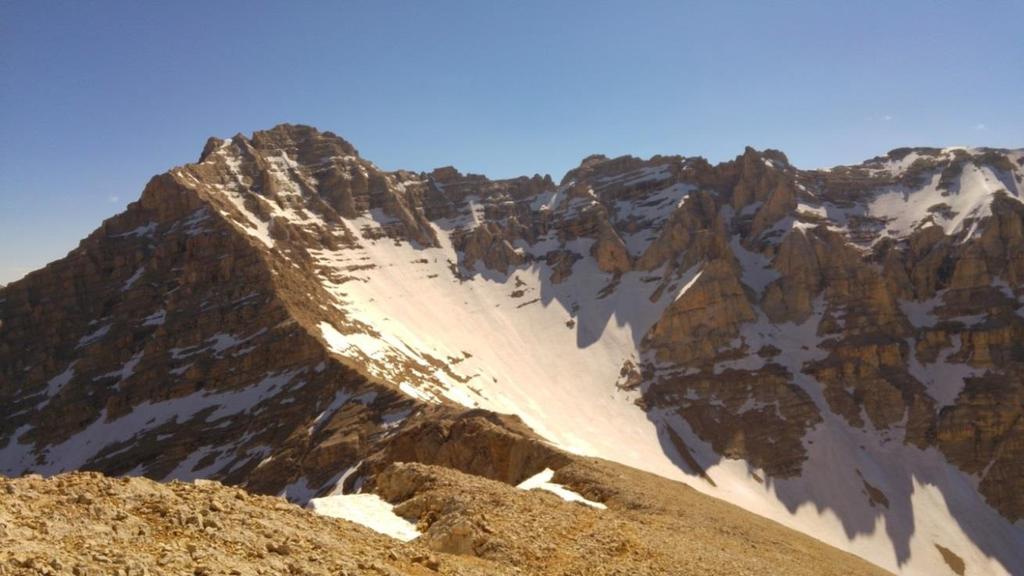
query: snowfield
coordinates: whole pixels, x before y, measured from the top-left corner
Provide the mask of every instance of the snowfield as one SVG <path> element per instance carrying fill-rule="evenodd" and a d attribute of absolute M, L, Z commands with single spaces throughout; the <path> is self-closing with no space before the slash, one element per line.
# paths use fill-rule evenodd
<path fill-rule="evenodd" d="M 446 230 L 436 226 L 441 248 L 419 248 L 387 240 L 361 240 L 361 247 L 317 255 L 322 266 L 340 271 L 354 264 L 373 262 L 376 268 L 346 273 L 357 278 L 339 284 L 323 281 L 345 312 L 380 335 L 342 334 L 337 327 L 321 324 L 323 335 L 336 354 L 369 364 L 369 370 L 384 377 L 412 372 L 395 368 L 404 364 L 418 366 L 418 374 L 434 377 L 396 382 L 407 395 L 426 400 L 444 398 L 469 406 L 516 414 L 541 435 L 567 451 L 609 459 L 679 481 L 860 556 L 896 573 L 941 574 L 949 570 L 935 544 L 954 550 L 975 570 L 988 574 L 1006 574 L 1012 571 L 979 547 L 960 526 L 971 526 L 971 535 L 986 534 L 985 542 L 1024 569 L 1024 526 L 1007 524 L 975 491 L 976 480 L 946 463 L 940 454 L 905 445 L 891 432 L 854 429 L 828 409 L 816 380 L 799 372 L 804 363 L 826 356 L 816 331 L 822 310 L 803 325 L 775 326 L 763 318 L 746 326 L 743 337 L 752 352 L 769 343 L 780 348 L 799 385 L 813 395 L 826 421 L 804 439 L 810 455 L 801 478 L 759 481 L 764 475 L 743 461 L 721 458 L 676 415 L 645 412 L 634 404 L 638 394 L 616 388 L 623 362 L 639 360 L 638 343 L 664 310 L 700 276 L 699 264 L 679 275 L 657 301 L 649 300 L 655 285 L 643 282 L 638 273 L 624 273 L 614 293 L 600 297 L 612 276 L 598 271 L 591 257 L 578 260 L 568 281 L 553 285 L 546 264 L 523 265 L 504 276 L 480 267 L 468 280 L 454 277 L 449 266 L 457 257 Z M 743 282 L 759 293 L 777 274 L 763 258 L 740 248 L 737 253 L 743 272 Z M 682 471 L 666 439 L 668 426 L 683 438 L 717 486 Z M 950 374 L 943 355 L 938 364 L 920 368 L 938 382 L 928 386 L 942 402 L 952 394 L 950 378 L 963 384 L 959 374 Z M 865 491 L 865 482 L 884 491 L 897 506 L 891 509 L 872 508 Z M 753 354 L 731 367 L 755 369 L 764 361 Z M 351 222 L 355 230 L 373 229 L 379 224 L 370 217 Z M 450 360 L 450 373 L 432 367 L 426 357 Z M 583 256 L 589 253 L 588 240 L 567 246 Z M 567 497 L 542 477 L 532 482 Z M 513 288 L 524 291 L 520 298 L 510 297 Z"/>

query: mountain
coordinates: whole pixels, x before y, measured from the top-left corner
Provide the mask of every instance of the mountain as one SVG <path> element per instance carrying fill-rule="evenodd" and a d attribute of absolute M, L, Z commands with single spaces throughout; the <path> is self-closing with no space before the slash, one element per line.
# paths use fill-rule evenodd
<path fill-rule="evenodd" d="M 779 151 L 746 149 L 736 160 L 713 165 L 700 158 L 590 156 L 557 183 L 547 176 L 494 180 L 446 167 L 427 173 L 381 171 L 339 136 L 302 126 L 284 125 L 246 137 L 209 140 L 198 161 L 152 178 L 139 199 L 59 260 L 0 291 L 0 474 L 50 474 L 81 469 L 164 480 L 210 478 L 303 503 L 324 495 L 373 491 L 392 462 L 420 462 L 516 485 L 544 470 L 598 503 L 627 488 L 609 472 L 602 483 L 573 485 L 566 466 L 609 461 L 676 480 L 902 574 L 1024 573 L 1024 150 L 905 148 L 854 166 L 801 171 Z"/>

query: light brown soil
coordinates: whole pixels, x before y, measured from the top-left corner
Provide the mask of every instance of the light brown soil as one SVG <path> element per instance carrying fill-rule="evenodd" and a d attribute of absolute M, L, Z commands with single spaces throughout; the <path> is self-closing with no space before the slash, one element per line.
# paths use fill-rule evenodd
<path fill-rule="evenodd" d="M 73 473 L 42 480 L 39 476 L 9 480 L 0 478 L 0 575 L 45 574 L 72 574 L 76 576 L 207 575 L 414 575 L 453 574 L 476 575 L 512 573 L 478 560 L 449 557 L 441 558 L 417 544 L 405 544 L 352 523 L 320 516 L 275 497 L 257 496 L 213 482 L 160 484 L 143 478 L 110 479 L 94 473 Z"/>
<path fill-rule="evenodd" d="M 595 459 L 563 467 L 554 479 L 593 499 L 606 501 L 609 510 L 596 510 L 541 491 L 525 492 L 503 483 L 435 466 L 397 463 L 377 477 L 377 492 L 397 504 L 396 512 L 417 521 L 424 536 L 405 544 L 350 522 L 320 516 L 275 497 L 257 496 L 212 482 L 160 484 L 143 478 L 113 479 L 93 473 L 73 473 L 46 479 L 36 476 L 0 480 L 0 575 L 30 574 L 121 575 L 248 575 L 269 574 L 336 575 L 529 574 L 572 575 L 806 574 L 813 575 L 885 574 L 882 570 L 779 525 L 703 495 L 683 485 Z"/>
<path fill-rule="evenodd" d="M 401 515 L 421 518 L 422 540 L 437 551 L 456 551 L 512 565 L 529 566 L 529 574 L 575 574 L 754 575 L 775 574 L 819 576 L 888 573 L 874 565 L 725 502 L 705 496 L 683 484 L 602 460 L 573 458 L 574 462 L 558 470 L 553 480 L 591 499 L 607 504 L 607 511 L 561 500 L 558 496 L 542 491 L 524 492 L 508 485 L 448 469 L 414 464 L 396 464 L 377 477 L 377 489 L 384 498 L 400 503 L 396 509 Z"/>

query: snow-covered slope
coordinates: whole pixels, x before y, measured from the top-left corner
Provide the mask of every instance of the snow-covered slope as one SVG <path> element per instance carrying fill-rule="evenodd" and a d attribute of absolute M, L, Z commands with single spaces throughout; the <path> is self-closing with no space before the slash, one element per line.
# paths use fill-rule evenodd
<path fill-rule="evenodd" d="M 455 256 L 444 230 L 437 229 L 440 247 L 418 248 L 386 239 L 366 240 L 336 259 L 320 256 L 318 263 L 340 269 L 355 262 L 372 262 L 377 267 L 353 272 L 352 279 L 340 285 L 324 281 L 348 316 L 380 333 L 378 338 L 358 334 L 346 347 L 326 327 L 325 336 L 340 355 L 367 366 L 371 373 L 395 383 L 413 397 L 434 401 L 444 398 L 464 405 L 520 415 L 535 430 L 565 450 L 612 460 L 687 483 L 693 487 L 864 557 L 894 572 L 937 575 L 949 570 L 935 544 L 953 550 L 980 573 L 995 574 L 1008 571 L 1007 560 L 1024 567 L 1024 527 L 1011 525 L 993 510 L 976 490 L 977 479 L 947 463 L 937 451 L 907 446 L 892 432 L 853 428 L 830 411 L 819 392 L 816 402 L 826 420 L 803 438 L 809 454 L 800 478 L 762 480 L 765 474 L 742 460 L 721 458 L 676 415 L 645 411 L 636 405 L 637 392 L 618 388 L 623 364 L 643 356 L 639 341 L 667 306 L 688 287 L 684 281 L 652 302 L 653 287 L 639 271 L 623 274 L 612 296 L 599 296 L 612 277 L 597 270 L 591 260 L 580 260 L 568 281 L 552 286 L 546 265 L 523 266 L 502 279 L 481 271 L 464 280 L 453 276 L 448 264 Z M 817 333 L 822 311 L 802 324 L 773 325 L 765 318 L 745 326 L 741 339 L 755 352 L 768 343 L 780 348 L 799 384 L 811 393 L 821 385 L 801 372 L 803 364 L 826 356 Z M 715 486 L 685 471 L 665 438 L 669 427 L 686 440 Z M 876 486 L 888 496 L 889 508 L 872 505 L 865 486 Z M 432 366 L 430 358 L 448 359 L 447 371 Z M 375 227 L 372 219 L 353 222 L 357 230 Z M 511 298 L 514 286 L 525 294 Z"/>

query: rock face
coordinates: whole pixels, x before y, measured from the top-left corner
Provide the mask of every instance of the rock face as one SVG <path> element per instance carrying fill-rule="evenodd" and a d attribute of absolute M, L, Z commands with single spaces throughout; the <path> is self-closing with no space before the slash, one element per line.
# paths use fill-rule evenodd
<path fill-rule="evenodd" d="M 66 258 L 4 290 L 4 320 L 0 364 L 4 384 L 0 393 L 7 411 L 2 427 L 9 441 L 1 463 L 8 474 L 28 469 L 46 473 L 79 468 L 171 478 L 201 477 L 215 471 L 226 480 L 266 490 L 279 490 L 307 472 L 322 480 L 362 451 L 366 438 L 383 433 L 386 414 L 411 409 L 412 401 L 390 388 L 374 385 L 358 372 L 331 358 L 320 342 L 295 320 L 303 314 L 287 294 L 307 282 L 288 270 L 279 271 L 196 192 L 181 184 L 182 176 L 166 175 L 152 179 L 140 200 L 125 213 L 108 221 Z M 48 447 L 35 453 L 24 448 Z"/>
<path fill-rule="evenodd" d="M 701 158 L 589 156 L 557 184 L 547 175 L 495 181 L 448 167 L 425 173 L 381 171 L 339 136 L 302 126 L 283 125 L 251 136 L 209 140 L 198 161 L 153 178 L 138 201 L 105 223 L 64 258 L 0 290 L 0 474 L 54 473 L 82 469 L 165 480 L 211 478 L 303 502 L 332 490 L 375 486 L 393 461 L 421 462 L 514 485 L 543 468 L 564 468 L 568 452 L 598 456 L 686 482 L 897 571 L 929 574 L 948 569 L 946 550 L 972 571 L 1024 572 L 1024 454 L 1024 150 L 903 148 L 859 165 L 807 172 L 794 167 L 780 151 L 747 149 L 734 160 L 713 166 Z M 828 513 L 818 519 L 800 511 L 805 503 Z"/>

